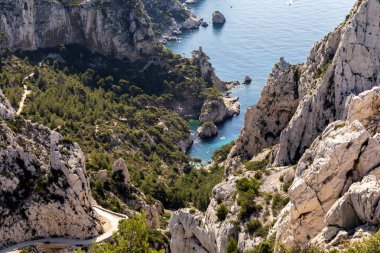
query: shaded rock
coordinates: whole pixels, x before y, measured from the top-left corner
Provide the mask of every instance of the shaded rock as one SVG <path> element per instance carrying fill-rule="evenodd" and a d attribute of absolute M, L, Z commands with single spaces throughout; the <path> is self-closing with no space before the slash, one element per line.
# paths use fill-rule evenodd
<path fill-rule="evenodd" d="M 107 170 L 102 170 L 98 171 L 95 175 L 94 178 L 101 181 L 103 183 L 104 183 L 108 181 L 108 174 Z"/>
<path fill-rule="evenodd" d="M 246 76 L 244 82 L 244 84 L 251 84 L 252 80 L 249 76 Z"/>
<path fill-rule="evenodd" d="M 127 188 L 129 188 L 131 184 L 130 178 L 129 171 L 125 163 L 124 159 L 122 159 L 120 158 L 114 162 L 112 168 L 112 172 L 113 174 L 117 173 L 121 176 L 124 183 Z"/>
<path fill-rule="evenodd" d="M 208 27 L 209 24 L 205 21 L 202 21 L 201 26 L 205 28 Z"/>
<path fill-rule="evenodd" d="M 275 65 L 261 94 L 261 98 L 255 106 L 249 107 L 245 115 L 244 126 L 229 156 L 229 164 L 234 156 L 241 156 L 249 159 L 264 148 L 271 146 L 279 142 L 281 133 L 286 127 L 291 119 L 297 108 L 299 100 L 299 85 L 298 80 L 299 66 L 291 66 L 281 58 L 279 63 Z M 232 166 L 228 166 L 228 170 L 233 170 Z"/>
<path fill-rule="evenodd" d="M 216 25 L 221 25 L 225 23 L 226 21 L 226 19 L 224 15 L 220 12 L 219 11 L 215 11 L 212 16 L 212 23 Z"/>

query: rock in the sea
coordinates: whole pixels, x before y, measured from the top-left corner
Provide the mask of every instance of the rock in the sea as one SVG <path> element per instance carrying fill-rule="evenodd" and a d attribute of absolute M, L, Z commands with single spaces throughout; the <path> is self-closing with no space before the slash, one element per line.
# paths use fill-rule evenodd
<path fill-rule="evenodd" d="M 219 11 L 215 11 L 212 16 L 212 23 L 216 25 L 221 25 L 225 23 L 226 21 L 226 19 L 224 15 L 220 12 Z"/>
<path fill-rule="evenodd" d="M 211 121 L 206 121 L 208 122 L 204 122 L 197 130 L 198 136 L 201 138 L 209 138 L 217 135 L 218 134 L 218 130 L 215 124 Z"/>
<path fill-rule="evenodd" d="M 202 21 L 201 26 L 205 28 L 208 27 L 209 24 L 205 21 Z"/>
<path fill-rule="evenodd" d="M 233 98 L 225 97 L 218 99 L 207 102 L 203 105 L 199 119 L 201 123 L 211 121 L 215 123 L 219 123 L 224 121 L 225 119 L 233 117 L 235 115 L 240 113 L 240 105 L 237 101 L 237 97 Z"/>
<path fill-rule="evenodd" d="M 244 84 L 251 84 L 252 80 L 249 76 L 246 76 L 244 82 Z"/>

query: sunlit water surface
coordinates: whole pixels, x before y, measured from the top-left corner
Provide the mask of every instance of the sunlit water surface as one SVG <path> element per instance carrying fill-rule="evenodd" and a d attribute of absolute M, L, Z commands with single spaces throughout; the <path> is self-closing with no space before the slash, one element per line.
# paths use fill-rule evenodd
<path fill-rule="evenodd" d="M 190 124 L 193 131 L 194 144 L 189 152 L 189 156 L 199 158 L 206 162 L 210 160 L 212 152 L 221 146 L 236 139 L 243 126 L 246 109 L 257 102 L 268 75 L 275 63 L 283 56 L 289 62 L 294 64 L 304 62 L 312 45 L 323 37 L 343 21 L 356 0 L 293 0 L 292 6 L 285 0 L 200 0 L 190 8 L 200 17 L 204 17 L 204 21 L 211 22 L 212 13 L 216 10 L 220 11 L 226 16 L 227 22 L 222 28 L 215 28 L 210 24 L 208 28 L 201 28 L 196 31 L 185 33 L 181 38 L 180 42 L 169 42 L 167 47 L 180 54 L 190 56 L 192 51 L 202 46 L 203 50 L 208 54 L 218 76 L 224 80 L 237 80 L 242 81 L 247 74 L 254 79 L 251 85 L 242 85 L 238 88 L 232 90 L 232 96 L 239 96 L 239 101 L 241 105 L 241 114 L 219 126 L 219 133 L 217 137 L 207 140 L 201 140 L 196 136 L 195 131 L 198 125 L 193 123 Z"/>

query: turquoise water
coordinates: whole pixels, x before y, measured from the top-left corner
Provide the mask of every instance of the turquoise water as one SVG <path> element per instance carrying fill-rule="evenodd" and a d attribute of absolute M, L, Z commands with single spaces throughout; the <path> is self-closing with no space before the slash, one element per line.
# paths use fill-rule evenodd
<path fill-rule="evenodd" d="M 244 114 L 247 108 L 257 102 L 268 75 L 275 63 L 283 56 L 289 62 L 294 64 L 304 62 L 312 45 L 323 37 L 343 21 L 356 0 L 294 0 L 291 6 L 284 0 L 198 0 L 199 2 L 191 7 L 195 13 L 206 21 L 211 22 L 212 13 L 216 10 L 220 11 L 226 16 L 227 22 L 222 28 L 215 28 L 210 24 L 208 28 L 201 28 L 196 31 L 185 33 L 182 37 L 180 42 L 170 42 L 167 47 L 180 54 L 190 56 L 192 51 L 200 46 L 209 56 L 218 76 L 224 80 L 237 80 L 242 81 L 247 74 L 253 78 L 252 84 L 248 86 L 244 85 L 232 90 L 232 96 L 239 96 L 239 101 L 241 105 L 241 114 L 219 126 L 219 135 L 213 139 L 205 140 L 199 140 L 194 132 L 194 144 L 189 152 L 190 156 L 199 158 L 205 161 L 209 161 L 213 151 L 223 145 L 237 138 L 244 123 Z M 191 124 L 192 131 L 196 130 L 197 124 Z"/>

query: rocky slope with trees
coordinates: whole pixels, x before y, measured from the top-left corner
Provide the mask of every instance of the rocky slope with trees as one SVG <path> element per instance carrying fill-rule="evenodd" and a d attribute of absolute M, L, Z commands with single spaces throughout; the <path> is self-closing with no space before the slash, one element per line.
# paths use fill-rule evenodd
<path fill-rule="evenodd" d="M 336 29 L 313 47 L 305 63 L 297 66 L 290 65 L 282 59 L 275 66 L 262 93 L 261 100 L 247 111 L 244 128 L 227 158 L 219 165 L 225 168 L 224 181 L 214 188 L 211 201 L 206 212 L 183 208 L 172 215 L 169 226 L 172 234 L 171 247 L 173 252 L 320 252 L 328 250 L 335 252 L 376 252 L 376 236 L 371 241 L 371 232 L 379 230 L 378 213 L 378 172 L 380 164 L 379 120 L 380 28 L 380 3 L 376 0 L 358 1 L 344 22 Z"/>

